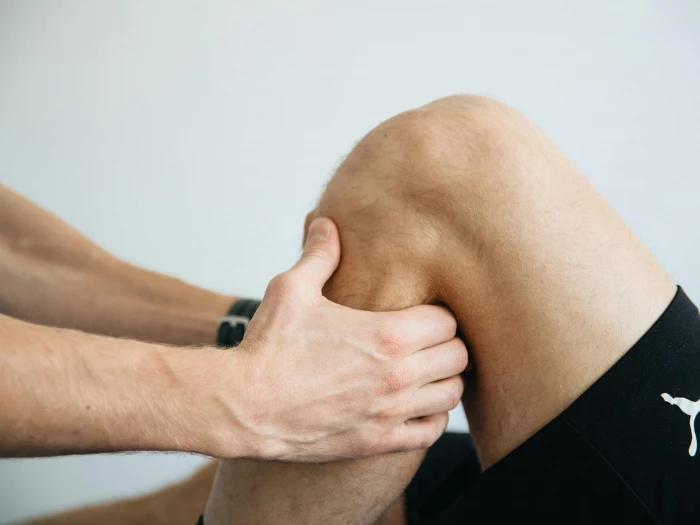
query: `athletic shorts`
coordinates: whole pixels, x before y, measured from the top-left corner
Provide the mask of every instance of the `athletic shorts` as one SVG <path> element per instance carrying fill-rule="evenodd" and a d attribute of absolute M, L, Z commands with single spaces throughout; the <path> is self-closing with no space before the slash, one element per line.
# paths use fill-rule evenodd
<path fill-rule="evenodd" d="M 480 475 L 474 475 L 474 458 L 463 461 L 429 497 L 420 509 L 421 525 L 523 524 L 530 523 L 617 525 L 624 524 L 700 524 L 700 456 L 697 451 L 695 420 L 700 408 L 700 317 L 696 308 L 680 287 L 671 304 L 651 328 L 618 362 L 561 414 L 515 450 Z"/>

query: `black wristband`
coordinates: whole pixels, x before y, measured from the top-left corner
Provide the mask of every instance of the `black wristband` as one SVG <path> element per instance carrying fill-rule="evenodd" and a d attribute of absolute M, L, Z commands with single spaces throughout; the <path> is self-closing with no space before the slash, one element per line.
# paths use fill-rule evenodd
<path fill-rule="evenodd" d="M 237 346 L 242 341 L 249 322 L 252 318 L 260 304 L 260 301 L 251 299 L 239 299 L 233 305 L 226 316 L 222 317 L 219 321 L 217 332 L 217 345 L 228 348 Z"/>

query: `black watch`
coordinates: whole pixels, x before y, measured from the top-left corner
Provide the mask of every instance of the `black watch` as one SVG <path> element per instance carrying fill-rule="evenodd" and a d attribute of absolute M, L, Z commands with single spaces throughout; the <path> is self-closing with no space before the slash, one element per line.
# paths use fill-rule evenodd
<path fill-rule="evenodd" d="M 248 325 L 250 321 L 260 305 L 260 301 L 251 299 L 239 299 L 233 305 L 226 316 L 219 319 L 217 330 L 217 345 L 228 348 L 237 346 L 242 340 Z"/>

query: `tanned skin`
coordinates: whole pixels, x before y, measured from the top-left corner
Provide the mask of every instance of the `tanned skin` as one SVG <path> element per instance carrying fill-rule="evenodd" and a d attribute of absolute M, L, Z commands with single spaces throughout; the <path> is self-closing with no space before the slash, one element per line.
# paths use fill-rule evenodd
<path fill-rule="evenodd" d="M 370 132 L 356 147 L 337 171 L 310 217 L 329 216 L 339 225 L 343 255 L 339 269 L 324 290 L 327 296 L 340 303 L 375 310 L 387 310 L 410 305 L 440 303 L 453 311 L 469 348 L 473 369 L 467 374 L 464 401 L 476 449 L 484 469 L 490 467 L 561 412 L 611 366 L 632 346 L 666 308 L 676 288 L 664 270 L 599 194 L 538 128 L 515 110 L 491 99 L 456 95 L 394 117 Z M 404 524 L 401 495 L 423 456 L 412 452 L 357 461 L 313 466 L 236 460 L 222 462 L 207 505 L 207 525 L 288 523 L 311 524 Z"/>
<path fill-rule="evenodd" d="M 425 448 L 437 439 L 447 425 L 447 412 L 456 406 L 464 386 L 460 375 L 467 363 L 466 347 L 455 335 L 456 320 L 444 307 L 418 306 L 399 312 L 373 313 L 345 308 L 324 298 L 321 289 L 338 265 L 341 252 L 337 229 L 330 219 L 318 219 L 310 226 L 301 259 L 292 269 L 272 279 L 244 341 L 233 351 L 204 346 L 177 347 L 127 338 L 131 333 L 150 340 L 146 315 L 156 313 L 152 326 L 173 332 L 172 341 L 191 342 L 208 324 L 207 337 L 212 339 L 216 328 L 207 311 L 190 314 L 174 289 L 178 286 L 196 309 L 198 300 L 217 295 L 119 262 L 46 211 L 0 185 L 0 250 L 3 256 L 0 281 L 10 293 L 3 294 L 0 316 L 0 456 L 31 456 L 143 450 L 184 451 L 219 457 L 243 457 L 311 462 L 370 456 L 387 452 Z M 414 378 L 410 383 L 396 381 L 397 374 L 409 371 Z M 116 338 L 86 333 L 86 329 L 122 337 Z"/>
<path fill-rule="evenodd" d="M 329 216 L 339 225 L 344 255 L 340 267 L 324 291 L 335 301 L 373 310 L 391 309 L 414 304 L 444 304 L 454 312 L 472 357 L 473 371 L 467 375 L 464 402 L 477 453 L 484 469 L 492 465 L 565 409 L 632 346 L 666 308 L 676 291 L 673 282 L 615 212 L 542 133 L 521 114 L 501 103 L 478 97 L 460 96 L 444 99 L 390 119 L 361 140 L 331 180 L 312 216 Z M 303 524 L 345 523 L 349 524 L 404 523 L 403 516 L 380 517 L 401 494 L 418 466 L 421 455 L 413 453 L 313 468 L 284 464 L 253 464 L 237 461 L 222 462 L 210 499 L 206 525 L 294 523 Z"/>
<path fill-rule="evenodd" d="M 272 279 L 241 343 L 233 353 L 212 345 L 182 348 L 125 338 L 99 336 L 75 329 L 55 328 L 23 321 L 34 314 L 41 322 L 91 328 L 120 336 L 132 328 L 142 336 L 149 336 L 142 317 L 149 307 L 165 314 L 154 323 L 165 330 L 179 321 L 190 321 L 196 330 L 174 326 L 174 340 L 192 339 L 203 327 L 209 311 L 188 316 L 182 300 L 166 285 L 178 282 L 164 277 L 148 280 L 148 272 L 134 270 L 134 284 L 123 287 L 110 274 L 130 271 L 54 217 L 0 186 L 0 243 L 2 254 L 3 309 L 14 317 L 0 314 L 0 457 L 75 454 L 148 450 L 188 452 L 223 458 L 250 458 L 304 462 L 322 462 L 424 448 L 436 441 L 447 425 L 447 412 L 455 407 L 463 390 L 461 374 L 468 360 L 463 342 L 455 337 L 456 321 L 447 309 L 423 304 L 399 312 L 373 313 L 344 307 L 326 299 L 321 290 L 340 262 L 340 244 L 336 225 L 327 217 L 312 222 L 301 259 L 290 269 Z M 194 301 L 208 297 L 208 292 L 180 285 Z M 396 382 L 397 374 L 411 372 L 413 382 Z M 210 321 L 208 336 L 212 338 L 216 327 Z M 113 332 L 108 320 L 115 319 Z"/>
<path fill-rule="evenodd" d="M 326 215 L 336 220 L 343 234 L 344 261 L 327 289 L 338 301 L 367 294 L 370 301 L 442 303 L 454 312 L 470 351 L 473 369 L 466 382 L 464 401 L 470 427 L 482 467 L 488 468 L 564 410 L 631 347 L 657 319 L 675 295 L 676 288 L 669 276 L 614 210 L 544 134 L 523 115 L 507 105 L 482 97 L 456 95 L 394 117 L 366 135 L 334 176 L 313 215 Z"/>
<path fill-rule="evenodd" d="M 0 185 L 0 220 L 2 227 L 0 278 L 0 313 L 34 323 L 100 334 L 182 346 L 214 344 L 217 321 L 235 301 L 236 297 L 206 290 L 165 275 L 138 267 L 111 255 L 66 223 L 8 188 Z"/>
<path fill-rule="evenodd" d="M 174 278 L 130 264 L 111 255 L 66 223 L 5 187 L 0 186 L 3 205 L 0 209 L 0 216 L 6 241 L 0 243 L 0 290 L 0 312 L 29 322 L 75 329 L 98 334 L 125 337 L 169 345 L 196 346 L 215 344 L 216 322 L 237 298 L 206 290 Z M 92 525 L 98 523 L 109 525 L 192 525 L 202 512 L 214 477 L 217 461 L 213 461 L 186 480 L 151 495 L 105 504 L 94 505 L 32 521 L 57 525 Z M 62 308 L 51 308 L 59 302 Z"/>

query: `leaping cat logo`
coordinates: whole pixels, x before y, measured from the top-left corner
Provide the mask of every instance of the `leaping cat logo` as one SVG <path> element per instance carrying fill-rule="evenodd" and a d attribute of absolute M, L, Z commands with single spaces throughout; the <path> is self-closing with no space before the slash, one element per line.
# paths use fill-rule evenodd
<path fill-rule="evenodd" d="M 700 400 L 694 402 L 682 397 L 672 398 L 668 393 L 663 393 L 661 396 L 664 400 L 670 404 L 678 406 L 685 414 L 690 415 L 691 445 L 690 443 L 689 454 L 691 456 L 695 456 L 697 449 L 697 439 L 694 426 L 696 417 L 700 411 Z"/>

